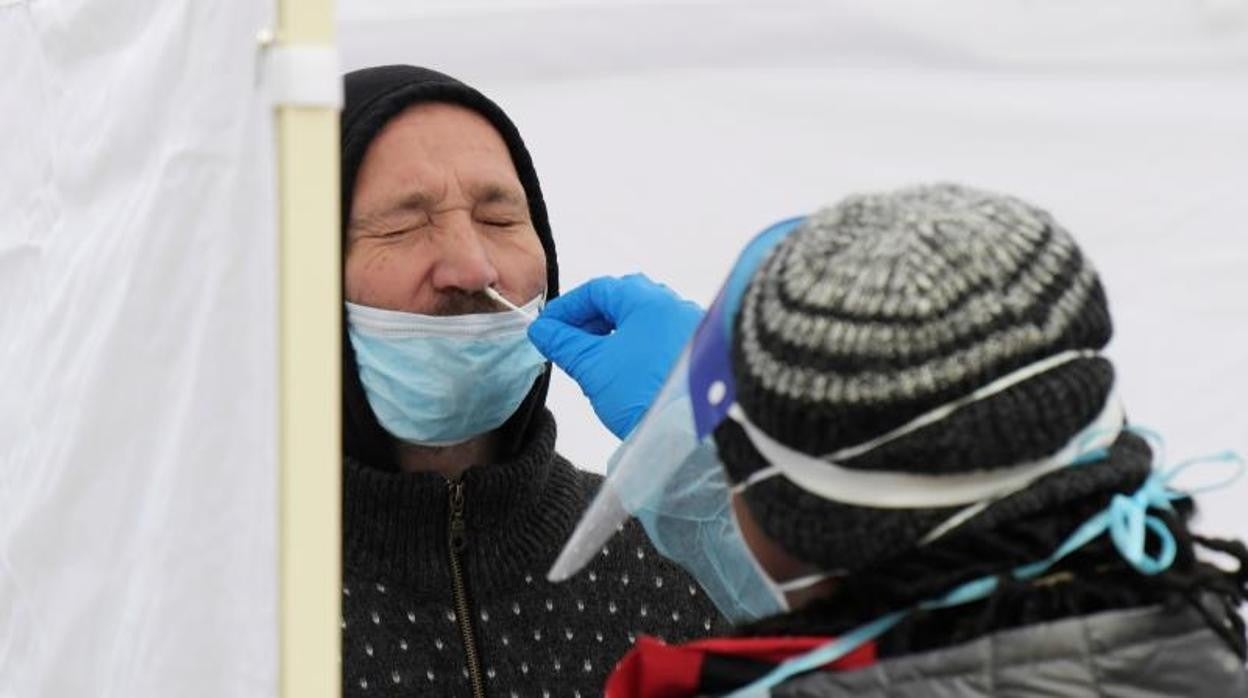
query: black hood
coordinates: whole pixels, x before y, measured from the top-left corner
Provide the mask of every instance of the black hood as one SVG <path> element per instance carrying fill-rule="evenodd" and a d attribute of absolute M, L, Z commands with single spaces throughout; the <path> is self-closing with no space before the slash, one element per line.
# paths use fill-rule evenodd
<path fill-rule="evenodd" d="M 357 172 L 369 145 L 386 123 L 412 105 L 430 102 L 452 103 L 475 111 L 488 120 L 505 141 L 518 176 L 526 193 L 532 220 L 547 257 L 547 299 L 558 296 L 558 270 L 556 253 L 544 200 L 531 158 L 514 124 L 496 104 L 474 89 L 448 76 L 432 70 L 406 65 L 392 65 L 362 69 L 348 73 L 344 78 L 345 102 L 341 118 L 341 230 L 344 260 L 347 247 L 346 232 Z M 354 353 L 348 337 L 344 307 L 342 327 L 343 385 L 343 454 L 372 467 L 389 470 L 398 469 L 393 438 L 381 427 L 368 403 L 360 381 Z M 501 428 L 501 454 L 505 459 L 519 450 L 537 413 L 543 408 L 548 390 L 550 372 L 549 365 L 518 409 Z"/>

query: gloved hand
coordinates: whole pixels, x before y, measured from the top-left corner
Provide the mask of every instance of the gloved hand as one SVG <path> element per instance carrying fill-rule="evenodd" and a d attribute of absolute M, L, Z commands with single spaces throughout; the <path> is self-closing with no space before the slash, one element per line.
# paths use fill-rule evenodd
<path fill-rule="evenodd" d="M 656 396 L 705 312 L 696 304 L 682 299 L 666 287 L 638 274 L 622 277 L 598 277 L 551 301 L 528 329 L 529 338 L 540 352 L 579 383 L 601 422 L 619 438 L 627 437 Z"/>

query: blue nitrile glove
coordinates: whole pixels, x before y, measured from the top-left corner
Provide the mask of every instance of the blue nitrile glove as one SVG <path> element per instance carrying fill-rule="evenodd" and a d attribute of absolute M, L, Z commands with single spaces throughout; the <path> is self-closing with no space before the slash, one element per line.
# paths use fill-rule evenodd
<path fill-rule="evenodd" d="M 578 383 L 602 423 L 621 440 L 631 432 L 663 385 L 668 374 L 705 313 L 697 304 L 683 299 L 668 288 L 636 273 L 622 278 L 598 277 L 549 302 L 538 319 L 529 326 L 528 336 L 537 349 Z"/>

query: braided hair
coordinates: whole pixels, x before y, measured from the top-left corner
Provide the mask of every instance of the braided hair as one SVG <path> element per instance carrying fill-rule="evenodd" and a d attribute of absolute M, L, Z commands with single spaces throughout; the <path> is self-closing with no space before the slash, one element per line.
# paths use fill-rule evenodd
<path fill-rule="evenodd" d="M 1019 580 L 1009 573 L 1013 568 L 1049 556 L 1078 526 L 1107 507 L 1113 493 L 1098 493 L 1069 503 L 1060 509 L 1016 520 L 990 530 L 957 535 L 882 562 L 841 580 L 833 593 L 796 610 L 739 628 L 740 635 L 841 635 L 872 619 L 943 594 L 961 583 L 995 574 L 999 586 L 987 599 L 955 607 L 915 611 L 876 642 L 880 656 L 896 656 L 964 643 L 992 632 L 1112 610 L 1158 605 L 1176 610 L 1187 605 L 1197 610 L 1208 625 L 1242 661 L 1248 656 L 1244 619 L 1236 611 L 1248 596 L 1248 550 L 1242 541 L 1210 538 L 1191 533 L 1187 525 L 1196 507 L 1190 499 L 1176 500 L 1174 512 L 1152 510 L 1174 534 L 1177 557 L 1168 569 L 1151 577 L 1139 573 L 1121 558 L 1106 535 L 1099 538 L 1057 564 L 1039 579 Z M 1238 564 L 1230 571 L 1196 557 L 1197 546 L 1227 556 Z"/>

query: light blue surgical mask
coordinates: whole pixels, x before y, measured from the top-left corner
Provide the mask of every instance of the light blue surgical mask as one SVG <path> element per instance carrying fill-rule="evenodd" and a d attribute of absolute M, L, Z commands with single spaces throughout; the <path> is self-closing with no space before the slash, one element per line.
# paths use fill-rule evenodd
<path fill-rule="evenodd" d="M 635 504 L 630 512 L 642 524 L 656 549 L 688 570 L 726 619 L 735 626 L 787 612 L 790 608 L 786 594 L 811 587 L 836 574 L 816 573 L 781 582 L 773 580 L 759 562 L 746 541 L 732 507 L 731 486 L 719 461 L 714 442 L 706 439 L 679 467 L 689 475 L 672 478 L 662 503 L 654 506 Z"/>
<path fill-rule="evenodd" d="M 430 316 L 346 303 L 349 338 L 355 353 L 360 379 L 369 403 L 382 426 L 395 437 L 409 443 L 431 446 L 452 446 L 500 427 L 518 408 L 547 364 L 527 338 L 526 328 L 545 302 L 542 294 L 517 311 L 449 316 Z"/>

